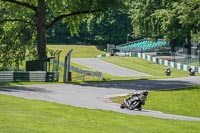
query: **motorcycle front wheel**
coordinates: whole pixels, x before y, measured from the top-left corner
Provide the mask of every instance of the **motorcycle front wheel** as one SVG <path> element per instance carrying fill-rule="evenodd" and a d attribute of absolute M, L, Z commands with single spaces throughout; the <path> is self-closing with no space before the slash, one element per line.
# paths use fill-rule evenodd
<path fill-rule="evenodd" d="M 139 101 L 134 101 L 134 103 L 133 101 L 129 107 L 130 110 L 134 110 L 140 103 Z"/>

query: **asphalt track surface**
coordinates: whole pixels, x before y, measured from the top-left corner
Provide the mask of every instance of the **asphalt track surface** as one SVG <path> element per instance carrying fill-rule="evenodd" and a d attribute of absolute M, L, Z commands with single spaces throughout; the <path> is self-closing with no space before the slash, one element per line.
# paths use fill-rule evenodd
<path fill-rule="evenodd" d="M 157 111 L 150 110 L 146 110 L 138 111 L 134 110 L 120 109 L 119 104 L 113 103 L 109 101 L 109 97 L 126 95 L 136 90 L 140 90 L 147 89 L 150 91 L 149 95 L 151 95 L 151 90 L 163 90 L 179 88 L 193 86 L 200 84 L 200 77 L 194 76 L 195 77 L 175 78 L 170 79 L 150 80 L 144 80 L 126 81 L 100 82 L 96 83 L 76 84 L 48 84 L 28 85 L 24 86 L 4 87 L 0 87 L 0 94 L 10 95 L 24 98 L 29 99 L 39 100 L 51 102 L 85 108 L 91 109 L 95 109 L 106 110 L 122 113 L 136 115 L 152 116 L 153 117 L 168 119 L 184 120 L 189 121 L 200 121 L 200 118 L 196 117 L 183 116 L 179 115 L 167 114 Z M 147 102 L 148 104 L 148 99 Z"/>
<path fill-rule="evenodd" d="M 136 71 L 122 67 L 106 62 L 101 60 L 97 58 L 72 58 L 71 61 L 81 65 L 86 66 L 88 67 L 99 71 L 105 73 L 116 76 L 125 77 L 130 77 L 147 76 L 151 76 L 151 75 Z"/>

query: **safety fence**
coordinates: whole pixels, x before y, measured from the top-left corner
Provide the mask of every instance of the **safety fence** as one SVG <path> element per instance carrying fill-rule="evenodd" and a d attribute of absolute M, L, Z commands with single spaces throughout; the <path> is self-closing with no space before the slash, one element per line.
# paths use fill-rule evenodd
<path fill-rule="evenodd" d="M 106 57 L 108 57 L 112 55 L 110 53 L 106 53 L 106 54 L 97 55 L 97 58 Z"/>
<path fill-rule="evenodd" d="M 175 55 L 174 53 L 172 57 L 174 58 L 171 60 L 174 60 L 174 62 L 178 62 L 179 63 L 188 65 L 193 64 L 195 65 L 193 66 L 200 66 L 199 62 L 200 64 L 200 55 L 196 54 L 197 55 L 193 55 L 185 54 L 175 53 Z"/>
<path fill-rule="evenodd" d="M 82 78 L 82 80 L 85 80 L 85 77 L 88 76 L 92 76 L 99 77 L 99 80 L 102 80 L 103 78 L 103 73 L 101 72 L 97 72 L 89 70 L 87 70 L 79 68 L 73 66 L 72 65 L 70 69 L 72 69 L 70 70 L 76 72 L 82 74 L 78 77 L 75 78 Z"/>
<path fill-rule="evenodd" d="M 179 69 L 181 70 L 188 71 L 190 67 L 196 71 L 196 72 L 200 73 L 200 67 L 198 66 L 193 66 L 180 63 L 175 62 L 162 59 L 157 58 L 146 54 L 144 53 L 135 53 L 131 56 L 133 56 L 137 57 L 142 58 L 149 61 L 162 65 L 169 66 L 173 68 Z"/>
<path fill-rule="evenodd" d="M 52 72 L 40 71 L 0 71 L 0 82 L 22 82 L 20 81 L 27 82 L 55 82 L 59 80 L 59 72 L 57 71 Z"/>

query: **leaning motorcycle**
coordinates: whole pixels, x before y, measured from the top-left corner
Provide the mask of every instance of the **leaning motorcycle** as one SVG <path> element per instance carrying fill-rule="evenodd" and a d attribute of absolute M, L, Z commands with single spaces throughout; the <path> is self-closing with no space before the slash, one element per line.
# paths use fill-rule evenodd
<path fill-rule="evenodd" d="M 165 75 L 168 76 L 172 75 L 171 74 L 171 72 L 172 71 L 169 70 L 165 71 Z"/>
<path fill-rule="evenodd" d="M 140 112 L 142 110 L 142 106 L 145 105 L 146 97 L 144 96 L 136 96 L 138 97 L 134 97 L 131 101 L 131 99 L 125 100 L 124 101 L 120 106 L 121 110 L 122 109 L 126 108 L 131 110 L 138 109 Z M 128 102 L 129 104 L 130 105 L 127 104 Z"/>

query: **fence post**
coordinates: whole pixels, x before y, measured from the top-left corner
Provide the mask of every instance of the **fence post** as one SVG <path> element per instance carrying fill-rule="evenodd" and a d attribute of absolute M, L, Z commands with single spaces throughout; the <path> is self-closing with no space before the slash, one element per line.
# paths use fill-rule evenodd
<path fill-rule="evenodd" d="M 54 58 L 53 63 L 53 69 L 51 70 L 55 71 L 58 71 L 59 65 L 60 53 L 63 51 L 61 50 L 56 50 L 54 53 L 55 60 Z"/>
<path fill-rule="evenodd" d="M 70 64 L 71 54 L 73 50 L 72 48 L 66 55 L 65 57 L 64 68 L 64 73 L 63 82 L 65 82 L 65 83 L 69 81 L 69 76 L 70 68 Z"/>

